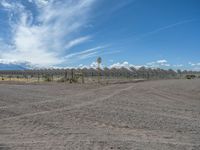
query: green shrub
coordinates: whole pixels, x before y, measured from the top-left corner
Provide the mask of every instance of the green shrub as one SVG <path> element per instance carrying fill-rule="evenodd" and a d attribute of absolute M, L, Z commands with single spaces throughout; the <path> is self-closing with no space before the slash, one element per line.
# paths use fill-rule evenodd
<path fill-rule="evenodd" d="M 71 83 L 77 83 L 78 82 L 78 78 L 72 78 L 68 79 L 70 78 L 65 79 L 64 77 L 59 79 L 58 78 L 57 82 L 68 82 L 69 81 Z"/>
<path fill-rule="evenodd" d="M 192 79 L 196 78 L 196 75 L 186 75 L 186 79 Z"/>
<path fill-rule="evenodd" d="M 77 83 L 78 82 L 78 78 L 71 78 L 70 81 L 70 83 Z"/>
<path fill-rule="evenodd" d="M 66 80 L 64 77 L 59 79 L 58 78 L 57 82 L 64 82 L 69 81 L 68 77 Z"/>
<path fill-rule="evenodd" d="M 56 81 L 58 82 L 65 82 L 65 79 L 63 78 L 61 78 Z"/>
<path fill-rule="evenodd" d="M 52 78 L 50 76 L 47 75 L 43 76 L 44 80 L 44 81 L 49 82 L 53 81 L 52 80 Z"/>

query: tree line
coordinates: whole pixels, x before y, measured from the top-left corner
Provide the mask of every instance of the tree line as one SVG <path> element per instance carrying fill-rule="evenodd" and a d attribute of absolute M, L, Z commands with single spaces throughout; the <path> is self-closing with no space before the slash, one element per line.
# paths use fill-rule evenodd
<path fill-rule="evenodd" d="M 183 70 L 185 71 L 177 70 L 177 71 L 170 69 L 167 70 L 159 68 L 148 68 L 142 67 L 137 69 L 133 67 L 127 68 L 123 67 L 119 68 L 109 68 L 105 67 L 105 68 L 87 68 L 57 69 L 42 69 L 34 70 L 36 69 L 30 70 L 2 70 L 0 71 L 0 75 L 3 81 L 4 76 L 5 77 L 12 79 L 10 78 L 25 78 L 27 79 L 32 78 L 36 78 L 39 80 L 38 81 L 43 78 L 44 79 L 48 81 L 51 81 L 55 79 L 53 78 L 60 78 L 64 81 L 70 80 L 75 81 L 76 78 L 80 78 L 81 77 L 83 81 L 84 79 L 82 78 L 90 78 L 94 77 L 94 78 L 99 76 L 102 78 L 130 78 L 141 79 L 139 78 L 146 79 L 161 79 L 178 78 L 182 78 L 186 76 L 187 75 L 195 75 L 199 77 L 200 72 L 196 71 L 191 71 Z"/>

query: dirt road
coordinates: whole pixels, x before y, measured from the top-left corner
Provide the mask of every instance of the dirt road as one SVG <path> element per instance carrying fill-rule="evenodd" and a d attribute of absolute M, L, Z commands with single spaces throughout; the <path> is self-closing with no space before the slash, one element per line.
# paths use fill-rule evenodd
<path fill-rule="evenodd" d="M 200 80 L 165 80 L 161 81 L 152 81 L 137 83 L 109 85 L 105 86 L 87 85 L 43 84 L 23 84 L 0 84 L 0 150 L 77 150 L 81 149 L 102 150 L 114 149 L 123 150 L 138 150 L 142 149 L 155 150 L 200 150 Z"/>

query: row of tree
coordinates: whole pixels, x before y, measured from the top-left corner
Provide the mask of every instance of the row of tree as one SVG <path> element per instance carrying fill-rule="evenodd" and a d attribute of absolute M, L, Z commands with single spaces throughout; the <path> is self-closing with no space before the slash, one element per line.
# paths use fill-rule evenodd
<path fill-rule="evenodd" d="M 1 77 L 5 76 L 22 78 L 20 77 L 28 78 L 37 77 L 35 78 L 50 77 L 62 77 L 66 79 L 68 78 L 72 78 L 72 79 L 76 76 L 91 77 L 95 77 L 99 76 L 102 78 L 134 78 L 155 79 L 176 78 L 184 77 L 185 75 L 192 74 L 199 74 L 200 72 L 194 71 L 186 71 L 188 70 L 183 71 L 179 70 L 175 71 L 171 69 L 167 70 L 162 69 L 158 68 L 155 69 L 142 67 L 138 69 L 134 68 L 135 67 L 125 68 L 126 67 L 118 68 L 106 68 L 108 67 L 101 69 L 90 68 L 74 69 L 47 69 L 33 70 L 29 70 L 19 71 L 21 70 L 0 71 L 0 73 Z"/>

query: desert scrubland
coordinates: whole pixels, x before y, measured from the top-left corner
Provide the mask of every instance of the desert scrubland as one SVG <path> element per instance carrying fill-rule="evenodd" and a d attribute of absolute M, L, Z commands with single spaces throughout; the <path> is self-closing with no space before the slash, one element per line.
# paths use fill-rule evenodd
<path fill-rule="evenodd" d="M 149 81 L 134 83 L 105 85 L 89 84 L 41 83 L 36 84 L 8 83 L 4 82 L 0 83 L 0 150 L 79 150 L 86 149 L 97 150 L 107 150 L 111 149 L 120 150 L 141 150 L 145 149 L 152 150 L 200 150 L 200 79 L 188 80 L 184 79 L 176 80 L 171 80 L 165 80 Z"/>

